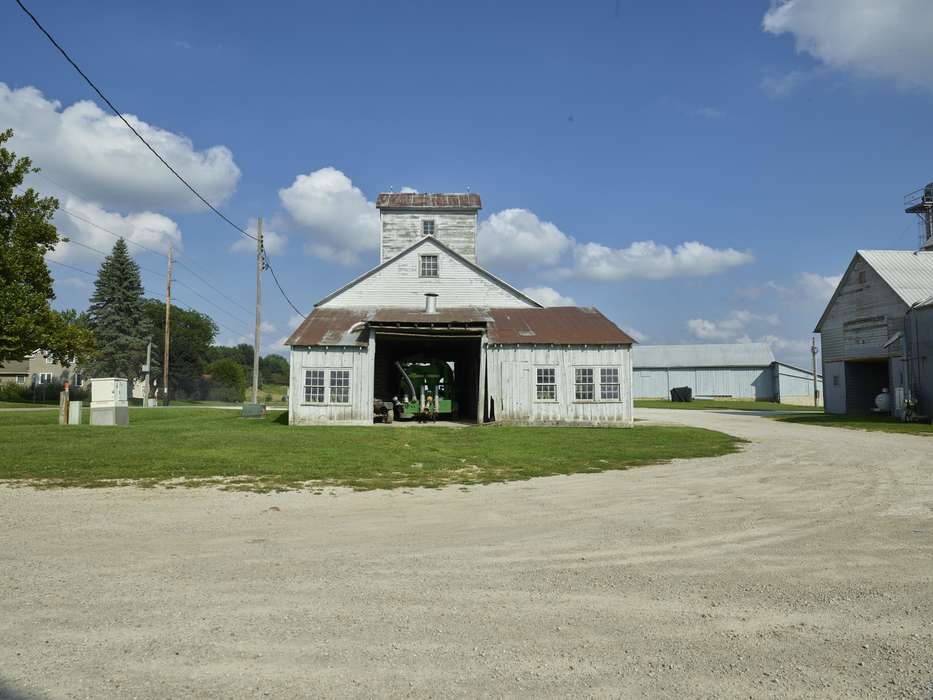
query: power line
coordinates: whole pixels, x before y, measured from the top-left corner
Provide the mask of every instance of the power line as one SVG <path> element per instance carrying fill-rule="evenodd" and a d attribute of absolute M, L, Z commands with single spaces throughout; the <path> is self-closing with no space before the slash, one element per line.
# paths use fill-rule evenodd
<path fill-rule="evenodd" d="M 243 322 L 241 319 L 198 292 L 198 291 L 175 276 L 173 279 L 174 282 L 183 286 L 205 301 L 237 321 L 239 323 Z"/>
<path fill-rule="evenodd" d="M 175 263 L 183 267 L 196 277 L 202 282 L 216 292 L 239 308 L 248 313 L 252 312 L 234 299 L 228 297 L 227 293 L 222 291 L 191 267 L 185 263 L 176 256 Z"/>
<path fill-rule="evenodd" d="M 30 18 L 37 27 L 105 103 L 110 109 L 133 133 L 159 161 L 203 203 L 232 227 L 243 235 L 255 241 L 256 237 L 237 225 L 195 189 L 132 125 L 87 75 L 76 63 L 65 50 L 44 27 L 30 10 L 25 6 L 21 0 L 16 0 L 18 5 Z"/>
<path fill-rule="evenodd" d="M 68 62 L 106 104 L 114 114 L 118 117 L 161 163 L 203 203 L 234 229 L 251 240 L 258 239 L 236 224 L 202 195 L 141 135 L 77 64 L 65 50 L 45 28 L 28 8 L 23 4 L 22 0 L 16 0 L 18 5 Z M 263 250 L 263 263 L 272 275 L 277 288 L 291 308 L 299 315 L 303 315 L 289 298 L 277 278 L 266 253 Z"/>
<path fill-rule="evenodd" d="M 93 277 L 96 276 L 95 273 L 64 263 L 58 261 L 53 259 L 47 259 L 47 261 L 60 266 L 82 273 Z"/>

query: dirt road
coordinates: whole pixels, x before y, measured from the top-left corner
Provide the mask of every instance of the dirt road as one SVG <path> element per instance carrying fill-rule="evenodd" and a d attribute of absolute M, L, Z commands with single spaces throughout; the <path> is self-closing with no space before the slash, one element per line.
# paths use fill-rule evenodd
<path fill-rule="evenodd" d="M 684 411 L 639 411 L 639 416 L 719 429 L 752 440 L 743 454 L 618 472 L 441 491 L 255 495 L 200 489 L 38 490 L 0 487 L 0 697 L 67 697 L 554 696 L 614 696 L 933 697 L 933 439 L 785 424 L 754 416 Z"/>

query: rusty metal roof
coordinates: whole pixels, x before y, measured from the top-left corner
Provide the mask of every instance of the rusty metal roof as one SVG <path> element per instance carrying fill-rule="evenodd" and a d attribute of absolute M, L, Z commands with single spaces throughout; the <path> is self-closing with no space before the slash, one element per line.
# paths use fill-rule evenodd
<path fill-rule="evenodd" d="M 507 308 L 489 309 L 494 321 L 488 332 L 489 342 L 499 344 L 550 344 L 573 345 L 619 345 L 634 344 L 634 340 L 595 308 L 587 307 L 551 307 L 547 308 Z"/>
<path fill-rule="evenodd" d="M 632 344 L 634 340 L 596 309 L 575 307 L 525 308 L 503 308 L 483 309 L 472 307 L 439 309 L 436 313 L 429 314 L 419 309 L 393 308 L 350 308 L 316 307 L 286 342 L 287 346 L 364 346 L 368 344 L 366 326 L 387 327 L 417 326 L 426 328 L 437 327 L 486 326 L 489 342 L 499 344 L 621 345 Z"/>
<path fill-rule="evenodd" d="M 444 209 L 467 210 L 478 210 L 482 208 L 480 197 L 477 193 L 390 193 L 379 193 L 376 204 L 377 208 L 382 209 Z"/>

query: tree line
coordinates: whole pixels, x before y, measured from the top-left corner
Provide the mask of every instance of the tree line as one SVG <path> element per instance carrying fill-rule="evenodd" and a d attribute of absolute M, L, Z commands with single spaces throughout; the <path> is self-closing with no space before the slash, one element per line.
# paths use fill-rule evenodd
<path fill-rule="evenodd" d="M 161 389 L 165 315 L 164 301 L 145 297 L 139 267 L 132 257 L 123 238 L 118 239 L 98 270 L 88 309 L 80 313 L 73 310 L 57 311 L 50 307 L 55 297 L 52 278 L 44 257 L 63 240 L 51 221 L 59 205 L 55 197 L 42 197 L 31 188 L 21 190 L 26 175 L 37 171 L 27 157 L 19 157 L 2 145 L 13 136 L 10 130 L 0 133 L 0 362 L 22 359 L 39 348 L 64 365 L 76 365 L 89 377 L 124 377 L 133 382 L 143 376 L 143 365 L 151 342 L 150 397 Z M 168 397 L 241 401 L 252 373 L 253 347 L 244 343 L 230 348 L 213 344 L 219 328 L 209 315 L 171 305 Z M 281 356 L 271 354 L 260 358 L 260 384 L 288 385 L 289 363 Z"/>

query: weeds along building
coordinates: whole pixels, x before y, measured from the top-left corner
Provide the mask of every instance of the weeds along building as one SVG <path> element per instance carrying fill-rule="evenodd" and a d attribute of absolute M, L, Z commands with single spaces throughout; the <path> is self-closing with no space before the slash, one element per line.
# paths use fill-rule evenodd
<path fill-rule="evenodd" d="M 545 307 L 476 264 L 477 218 L 482 203 L 478 194 L 383 193 L 379 195 L 381 263 L 320 301 L 287 341 L 290 352 L 289 422 L 294 425 L 337 423 L 370 424 L 381 402 L 418 400 L 421 373 L 443 373 L 439 392 L 451 406 L 448 416 L 465 421 L 632 426 L 632 338 L 593 307 Z"/>

